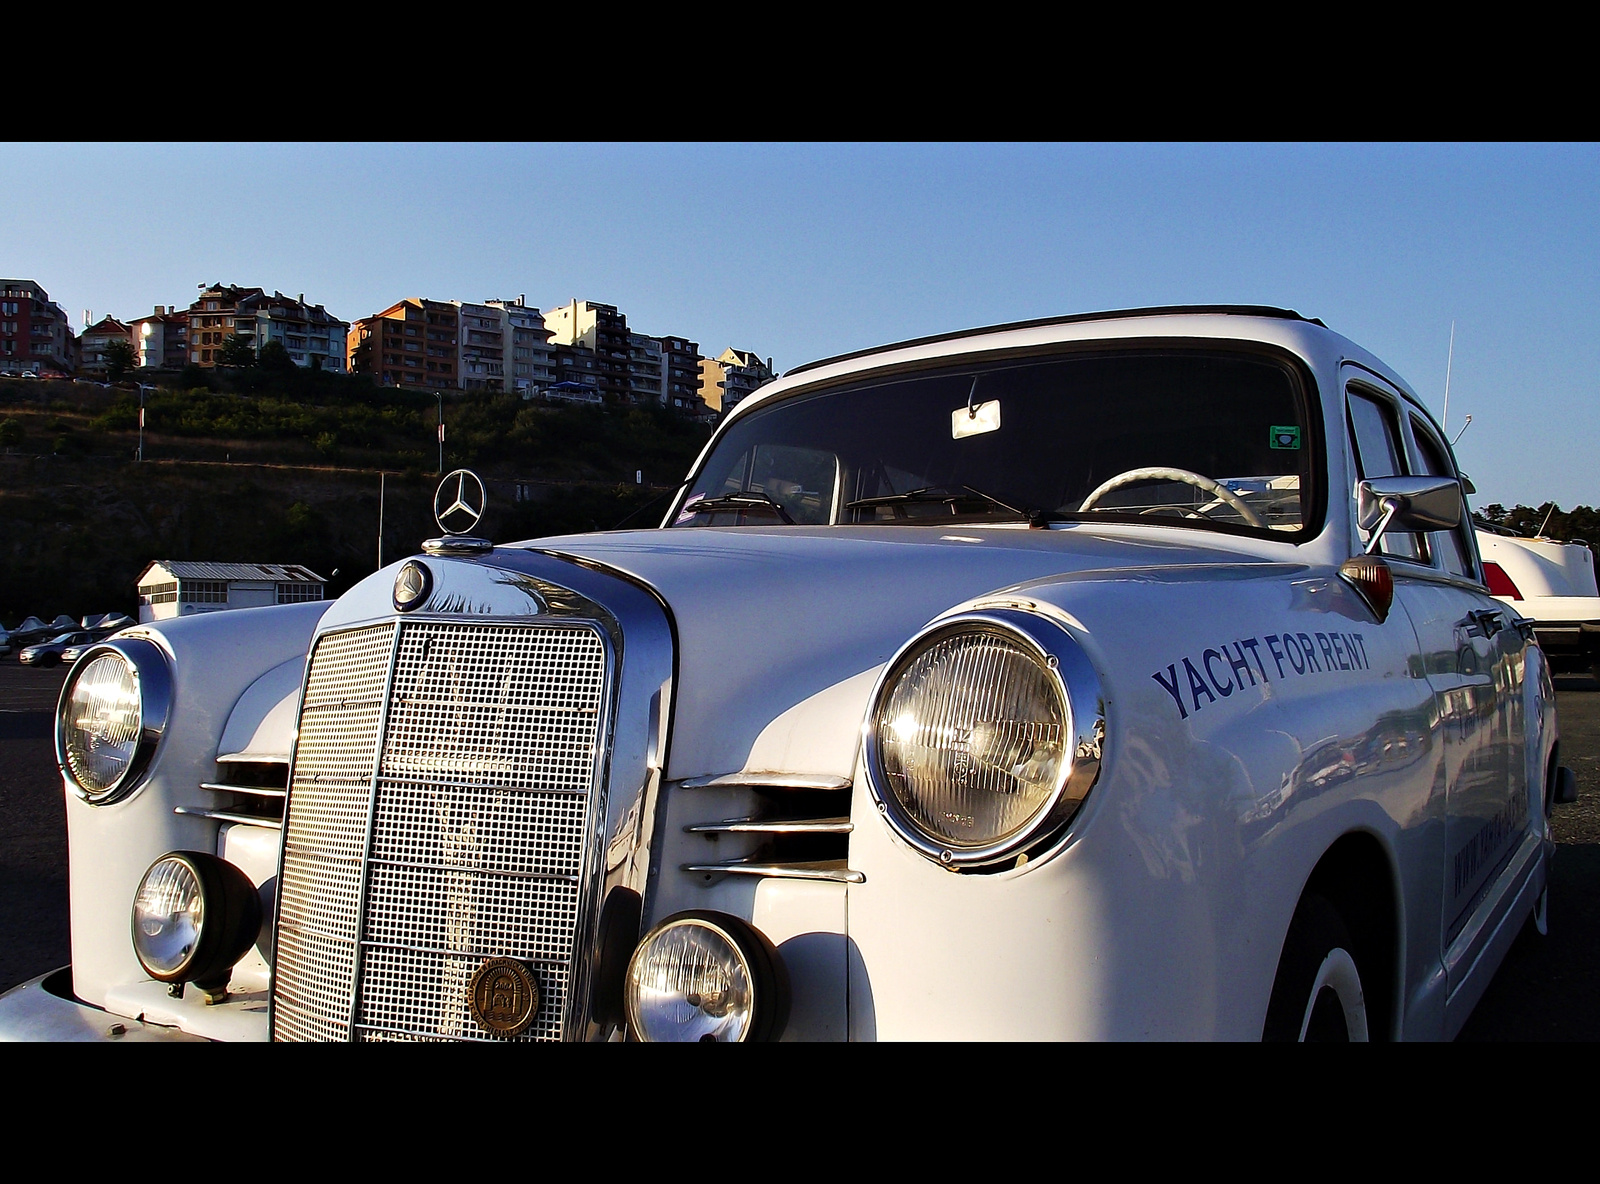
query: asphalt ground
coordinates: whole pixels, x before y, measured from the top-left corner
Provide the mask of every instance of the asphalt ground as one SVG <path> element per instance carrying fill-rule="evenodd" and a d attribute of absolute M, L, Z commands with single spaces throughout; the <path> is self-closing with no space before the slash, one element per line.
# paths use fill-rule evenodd
<path fill-rule="evenodd" d="M 1459 1038 L 1477 1041 L 1600 1040 L 1600 1011 L 1590 1004 L 1600 996 L 1600 684 L 1584 676 L 1557 679 L 1563 762 L 1576 770 L 1580 793 L 1578 804 L 1557 807 L 1552 824 L 1558 844 L 1552 871 L 1549 937 L 1540 937 L 1530 929 L 1523 931 Z M 55 764 L 51 728 L 52 713 L 66 671 L 25 668 L 12 657 L 0 657 L 0 990 L 45 973 L 69 962 L 66 829 L 63 790 Z"/>

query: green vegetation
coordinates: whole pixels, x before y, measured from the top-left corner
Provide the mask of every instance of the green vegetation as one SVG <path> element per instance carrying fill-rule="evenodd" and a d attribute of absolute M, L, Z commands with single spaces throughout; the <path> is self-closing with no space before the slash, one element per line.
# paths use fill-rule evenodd
<path fill-rule="evenodd" d="M 0 536 L 0 619 L 10 623 L 24 615 L 134 610 L 134 580 L 148 561 L 159 558 L 302 563 L 329 577 L 334 595 L 372 571 L 377 561 L 379 470 L 385 471 L 384 559 L 392 562 L 438 531 L 431 518 L 439 402 L 435 395 L 373 387 L 365 378 L 269 368 L 265 358 L 253 367 L 155 376 L 159 386 L 145 391 L 145 464 L 136 464 L 140 390 L 58 382 L 0 380 Z M 451 392 L 444 395 L 446 469 L 471 465 L 489 484 L 491 505 L 482 529 L 501 541 L 609 528 L 670 490 L 687 471 L 710 430 L 656 409 L 558 407 L 504 395 Z M 662 510 L 655 505 L 628 525 L 655 525 Z"/>
<path fill-rule="evenodd" d="M 218 353 L 218 364 L 227 367 L 253 367 L 257 362 L 256 352 L 249 339 L 237 333 L 229 335 L 223 343 Z"/>
<path fill-rule="evenodd" d="M 104 349 L 108 380 L 113 383 L 118 383 L 135 367 L 136 358 L 130 342 L 115 339 Z"/>

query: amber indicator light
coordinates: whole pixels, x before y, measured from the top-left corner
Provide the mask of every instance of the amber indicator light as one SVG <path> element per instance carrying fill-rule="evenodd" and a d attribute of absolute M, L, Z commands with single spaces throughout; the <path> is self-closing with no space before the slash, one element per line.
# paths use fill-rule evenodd
<path fill-rule="evenodd" d="M 1392 572 L 1386 562 L 1376 556 L 1364 555 L 1346 560 L 1339 569 L 1341 576 L 1354 587 L 1373 610 L 1380 623 L 1386 619 L 1393 601 L 1394 587 Z"/>

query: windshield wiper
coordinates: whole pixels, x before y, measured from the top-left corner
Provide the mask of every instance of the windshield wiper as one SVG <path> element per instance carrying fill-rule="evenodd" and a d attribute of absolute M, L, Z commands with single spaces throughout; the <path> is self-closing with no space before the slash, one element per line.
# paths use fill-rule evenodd
<path fill-rule="evenodd" d="M 1015 515 L 1035 527 L 1041 527 L 1052 521 L 1066 521 L 1065 516 L 1040 510 L 1019 508 L 967 485 L 962 485 L 958 491 L 939 486 L 924 487 L 902 493 L 859 499 L 846 503 L 846 509 L 865 508 L 886 505 L 939 502 L 953 506 L 962 501 L 980 500 Z"/>
<path fill-rule="evenodd" d="M 795 521 L 780 503 L 763 493 L 748 491 L 727 494 L 714 498 L 705 498 L 684 507 L 684 512 L 695 514 L 731 510 L 763 509 L 773 511 L 786 524 L 795 524 Z"/>

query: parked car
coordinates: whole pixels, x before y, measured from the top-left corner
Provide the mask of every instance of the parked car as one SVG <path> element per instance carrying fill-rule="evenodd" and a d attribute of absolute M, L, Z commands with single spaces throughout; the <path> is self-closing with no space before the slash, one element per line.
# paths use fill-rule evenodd
<path fill-rule="evenodd" d="M 90 647 L 134 623 L 126 614 L 106 613 L 85 615 L 80 622 L 84 627 L 81 633 L 83 639 L 68 645 L 60 652 L 60 661 L 71 666 Z"/>
<path fill-rule="evenodd" d="M 1525 538 L 1504 528 L 1479 522 L 1476 533 L 1489 591 L 1533 622 L 1534 633 L 1555 672 L 1591 672 L 1600 680 L 1600 590 L 1597 585 L 1593 552 L 1584 542 L 1565 542 L 1541 537 Z"/>
<path fill-rule="evenodd" d="M 78 631 L 58 635 L 47 641 L 28 646 L 19 651 L 18 657 L 21 664 L 39 667 L 52 667 L 62 664 L 66 651 L 73 647 L 85 646 L 95 640 L 88 631 Z"/>
<path fill-rule="evenodd" d="M 56 743 L 68 790 L 73 965 L 0 998 L 0 1034 L 307 1039 L 1436 1039 L 1458 1032 L 1520 929 L 1545 927 L 1552 805 L 1572 797 L 1546 661 L 1520 616 L 1488 593 L 1448 441 L 1411 389 L 1379 359 L 1318 323 L 1278 309 L 1152 310 L 1045 320 L 922 339 L 802 366 L 745 398 L 722 422 L 657 528 L 494 545 L 477 534 L 484 488 L 464 470 L 444 478 L 435 506 L 443 534 L 337 599 L 144 624 L 87 651 L 63 688 Z"/>

